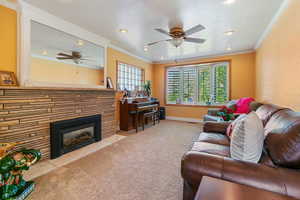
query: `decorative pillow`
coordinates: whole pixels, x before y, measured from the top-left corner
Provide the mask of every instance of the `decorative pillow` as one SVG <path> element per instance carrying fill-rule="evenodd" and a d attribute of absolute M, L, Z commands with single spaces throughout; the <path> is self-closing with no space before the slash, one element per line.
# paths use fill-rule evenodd
<path fill-rule="evenodd" d="M 238 160 L 257 163 L 259 161 L 263 151 L 264 137 L 264 130 L 262 122 L 258 117 L 255 112 L 252 112 L 242 119 L 238 121 L 233 130 L 231 140 L 230 150 L 232 158 Z"/>
<path fill-rule="evenodd" d="M 243 114 L 241 115 L 234 120 L 228 127 L 226 131 L 226 134 L 230 139 L 232 135 L 232 132 L 236 124 L 241 120 L 247 116 L 246 114 Z"/>
<path fill-rule="evenodd" d="M 238 100 L 237 104 L 237 108 L 235 112 L 236 113 L 240 113 L 247 114 L 251 111 L 250 108 L 250 103 L 255 100 L 252 98 L 248 98 L 248 97 L 246 98 L 242 98 Z"/>

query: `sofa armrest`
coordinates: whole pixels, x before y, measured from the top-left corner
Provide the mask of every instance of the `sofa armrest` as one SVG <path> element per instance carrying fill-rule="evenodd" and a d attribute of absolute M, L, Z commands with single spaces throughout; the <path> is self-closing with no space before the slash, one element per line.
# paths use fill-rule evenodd
<path fill-rule="evenodd" d="M 299 171 L 283 168 L 275 168 L 260 164 L 246 162 L 233 160 L 233 159 L 205 153 L 193 151 L 190 151 L 185 154 L 182 160 L 182 164 L 181 173 L 184 180 L 192 185 L 196 185 L 200 183 L 203 176 L 208 176 L 236 183 L 250 186 L 289 196 L 296 198 L 300 198 L 300 191 L 296 188 L 300 188 L 300 173 Z"/>
<path fill-rule="evenodd" d="M 210 132 L 226 134 L 227 129 L 230 124 L 230 122 L 205 122 L 203 126 L 203 131 L 206 132 Z"/>
<path fill-rule="evenodd" d="M 208 108 L 208 113 L 206 114 L 213 116 L 218 116 L 217 113 L 221 110 L 218 108 L 210 108 L 209 110 Z"/>

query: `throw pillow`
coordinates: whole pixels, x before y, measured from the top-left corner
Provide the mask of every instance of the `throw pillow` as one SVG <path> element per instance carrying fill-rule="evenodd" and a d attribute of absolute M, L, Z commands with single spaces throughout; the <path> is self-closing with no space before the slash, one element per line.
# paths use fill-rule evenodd
<path fill-rule="evenodd" d="M 226 132 L 226 134 L 230 139 L 232 135 L 232 132 L 236 124 L 241 120 L 247 116 L 246 114 L 243 114 L 239 116 L 231 123 L 230 124 L 227 129 Z"/>
<path fill-rule="evenodd" d="M 262 154 L 264 141 L 264 130 L 262 122 L 256 114 L 255 112 L 252 112 L 242 119 L 238 121 L 233 130 L 231 139 L 230 152 L 233 159 L 245 161 L 250 162 L 258 163 Z"/>
<path fill-rule="evenodd" d="M 237 104 L 237 108 L 235 112 L 236 113 L 240 113 L 247 114 L 251 111 L 250 108 L 250 103 L 255 100 L 252 98 L 248 98 L 248 97 L 246 98 L 242 98 L 238 100 Z"/>

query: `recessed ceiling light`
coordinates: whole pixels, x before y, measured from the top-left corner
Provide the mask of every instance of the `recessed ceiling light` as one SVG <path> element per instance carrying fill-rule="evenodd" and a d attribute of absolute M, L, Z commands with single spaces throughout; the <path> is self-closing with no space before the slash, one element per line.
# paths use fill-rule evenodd
<path fill-rule="evenodd" d="M 48 56 L 48 52 L 45 50 L 43 50 L 42 53 L 42 55 L 46 56 L 47 54 Z"/>
<path fill-rule="evenodd" d="M 122 33 L 128 33 L 128 30 L 126 29 L 120 29 L 118 30 Z"/>
<path fill-rule="evenodd" d="M 226 47 L 228 48 L 225 50 L 230 51 L 233 49 L 231 47 Z"/>
<path fill-rule="evenodd" d="M 226 0 L 222 3 L 227 5 L 235 3 L 236 0 Z"/>
<path fill-rule="evenodd" d="M 78 46 L 83 46 L 84 45 L 84 41 L 82 40 L 78 40 L 77 43 Z"/>
<path fill-rule="evenodd" d="M 235 31 L 233 30 L 229 30 L 231 31 L 226 31 L 224 34 L 228 36 L 229 36 L 233 35 Z"/>

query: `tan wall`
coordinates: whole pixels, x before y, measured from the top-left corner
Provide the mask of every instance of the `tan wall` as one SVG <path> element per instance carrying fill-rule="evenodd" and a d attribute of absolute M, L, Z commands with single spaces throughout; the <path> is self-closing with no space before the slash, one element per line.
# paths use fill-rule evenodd
<path fill-rule="evenodd" d="M 151 64 L 136 58 L 123 53 L 117 50 L 108 47 L 107 52 L 107 76 L 112 78 L 113 83 L 115 88 L 116 87 L 117 73 L 117 63 L 118 61 L 133 65 L 144 69 L 145 71 L 145 80 L 152 80 L 153 74 L 152 76 L 152 71 L 153 65 Z M 116 106 L 116 116 L 117 124 L 119 121 L 119 101 L 120 93 L 117 93 L 116 98 L 117 105 Z"/>
<path fill-rule="evenodd" d="M 249 54 L 244 54 L 228 56 L 220 57 L 217 58 L 201 59 L 190 62 L 182 63 L 179 64 L 188 64 L 204 62 L 211 62 L 225 60 L 231 60 L 231 95 L 232 99 L 235 99 L 243 97 L 254 97 L 255 93 L 255 53 L 247 53 Z M 196 118 L 201 119 L 205 113 L 206 114 L 209 107 L 197 106 L 192 107 L 186 106 L 166 106 L 167 116 L 176 117 L 192 118 Z M 153 68 L 153 79 L 154 83 L 153 86 L 154 90 L 153 93 L 155 97 L 158 97 L 162 105 L 164 105 L 165 77 L 165 68 L 171 65 L 176 65 L 173 63 L 169 63 L 167 64 L 155 64 Z"/>
<path fill-rule="evenodd" d="M 300 80 L 299 76 L 300 72 L 300 27 L 299 23 L 300 19 L 300 0 L 291 0 L 287 8 L 280 17 L 276 24 L 274 25 L 272 30 L 257 51 L 256 68 L 256 75 L 257 79 L 256 84 L 256 96 L 260 101 L 269 102 L 283 106 L 287 106 L 300 111 L 300 103 L 299 99 L 300 95 Z"/>
<path fill-rule="evenodd" d="M 100 70 L 83 67 L 78 66 L 70 64 L 67 64 L 50 60 L 35 58 L 31 57 L 31 80 L 36 81 L 40 81 L 53 83 L 74 84 L 102 85 L 103 85 L 104 75 L 104 71 Z"/>
<path fill-rule="evenodd" d="M 10 9 L 2 6 L 0 6 L 0 70 L 16 72 L 17 64 L 17 15 L 16 11 Z"/>

